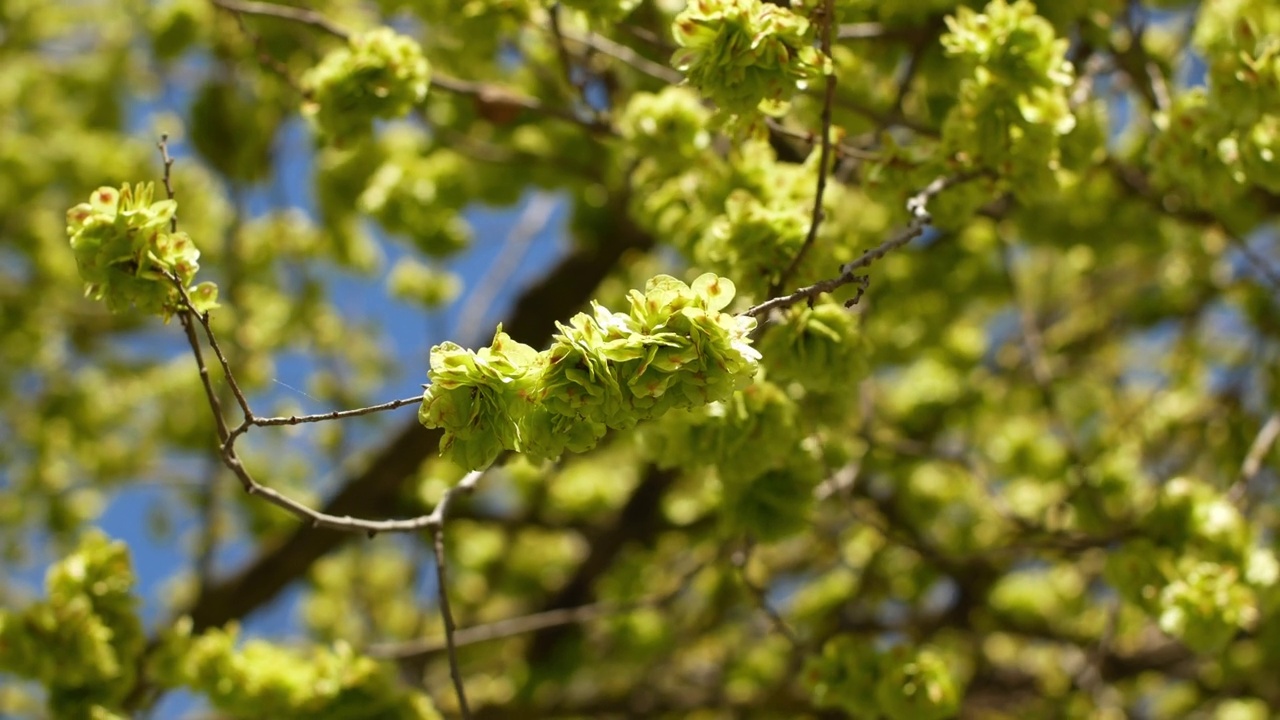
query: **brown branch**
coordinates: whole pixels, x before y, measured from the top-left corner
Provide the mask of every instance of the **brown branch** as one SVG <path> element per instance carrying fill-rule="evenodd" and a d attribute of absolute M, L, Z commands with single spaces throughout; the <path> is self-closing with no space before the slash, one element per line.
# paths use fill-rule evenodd
<path fill-rule="evenodd" d="M 927 203 L 946 189 L 979 176 L 979 172 L 947 177 L 939 177 L 907 201 L 906 205 L 911 217 L 908 225 L 877 247 L 864 253 L 853 261 L 843 266 L 839 275 L 799 289 L 785 296 L 775 297 L 747 309 L 739 314 L 755 317 L 759 317 L 775 310 L 788 308 L 803 301 L 810 301 L 820 295 L 852 283 L 860 283 L 865 287 L 866 277 L 857 274 L 858 270 L 869 266 L 889 253 L 921 235 L 932 219 L 927 209 Z M 860 291 L 858 296 L 849 305 L 855 304 L 861 295 Z"/>
<path fill-rule="evenodd" d="M 351 33 L 328 19 L 321 13 L 309 9 L 248 0 L 210 0 L 214 6 L 232 13 L 268 17 L 296 22 L 312 26 L 343 40 L 349 40 Z"/>
<path fill-rule="evenodd" d="M 753 545 L 749 543 L 744 547 L 732 554 L 731 561 L 733 566 L 740 581 L 748 591 L 759 610 L 768 618 L 774 630 L 784 637 L 795 648 L 801 647 L 801 643 L 795 633 L 778 611 L 768 600 L 765 589 L 754 582 L 748 577 L 746 568 L 750 561 Z"/>
<path fill-rule="evenodd" d="M 244 616 L 273 599 L 317 560 L 354 536 L 347 533 L 320 531 L 300 525 L 287 536 L 269 545 L 231 576 L 203 590 L 188 610 L 196 631 Z M 625 252 L 650 246 L 653 240 L 624 218 L 615 241 L 569 254 L 542 280 L 525 291 L 504 327 L 515 340 L 536 346 L 545 342 L 554 330 L 554 322 L 570 315 L 588 300 L 591 292 Z M 334 516 L 368 516 L 394 513 L 400 502 L 402 484 L 417 473 L 423 461 L 435 453 L 443 433 L 426 429 L 414 418 L 372 455 L 372 459 L 360 470 L 349 473 L 323 511 Z"/>
<path fill-rule="evenodd" d="M 586 119 L 568 109 L 545 104 L 538 98 L 520 94 L 496 85 L 459 79 L 433 72 L 431 80 L 431 88 L 474 97 L 478 103 L 496 108 L 505 107 L 523 109 L 545 116 L 565 121 L 582 127 L 595 135 L 611 135 L 616 133 L 613 128 L 605 119 Z"/>
<path fill-rule="evenodd" d="M 361 416 L 420 403 L 422 399 L 421 394 L 416 396 L 390 401 L 375 405 L 349 410 L 299 416 L 275 417 L 255 417 L 250 424 L 261 427 L 270 426 L 293 425 L 329 421 Z"/>
<path fill-rule="evenodd" d="M 793 277 L 816 240 L 820 225 L 824 217 L 823 204 L 828 176 L 832 145 L 831 140 L 832 114 L 836 85 L 836 77 L 833 67 L 825 76 L 825 88 L 821 116 L 821 146 L 817 181 L 810 225 L 805 240 L 788 266 L 771 287 L 769 294 L 774 297 Z M 827 62 L 831 62 L 832 33 L 835 22 L 834 0 L 825 0 L 823 7 L 821 50 Z"/>
<path fill-rule="evenodd" d="M 462 676 L 457 657 L 456 645 L 454 640 L 455 626 L 447 591 L 446 562 L 443 540 L 443 525 L 438 525 L 433 528 L 433 550 L 435 557 L 438 599 L 442 617 L 450 672 L 459 704 L 460 713 L 465 720 L 470 720 L 471 713 L 467 700 Z M 438 507 L 444 506 L 443 500 Z M 450 496 L 446 494 L 446 499 Z"/>
<path fill-rule="evenodd" d="M 1242 504 L 1247 496 L 1248 486 L 1261 470 L 1263 460 L 1273 447 L 1280 436 L 1280 412 L 1273 412 L 1260 429 L 1253 441 L 1240 468 L 1239 477 L 1228 492 L 1227 498 L 1237 505 Z"/>
<path fill-rule="evenodd" d="M 618 555 L 629 545 L 650 545 L 664 527 L 661 510 L 663 497 L 676 480 L 676 473 L 650 466 L 622 508 L 607 526 L 590 535 L 587 539 L 590 550 L 566 584 L 543 604 L 542 612 L 584 605 L 594 600 L 594 586 L 597 579 L 611 568 Z M 531 667 L 537 666 L 550 658 L 570 629 L 565 626 L 540 629 L 531 639 L 525 658 Z"/>
<path fill-rule="evenodd" d="M 554 2 L 547 8 L 549 28 L 552 34 L 561 71 L 566 84 L 576 92 L 577 98 L 586 103 L 585 94 L 585 81 L 574 78 L 574 63 L 565 44 L 565 39 L 561 29 L 560 17 L 561 7 L 560 2 Z"/>
<path fill-rule="evenodd" d="M 171 173 L 174 162 L 168 151 L 168 133 L 162 133 L 160 139 L 157 144 L 163 163 L 163 184 L 167 195 L 167 199 L 174 200 L 175 196 L 171 180 Z M 170 220 L 170 230 L 173 234 L 177 232 L 177 215 L 175 211 Z"/>
<path fill-rule="evenodd" d="M 584 37 L 562 29 L 562 37 L 571 42 L 579 43 L 597 52 L 615 59 L 644 74 L 669 84 L 679 84 L 684 78 L 679 72 L 668 66 L 650 60 L 629 47 L 594 33 Z"/>
<path fill-rule="evenodd" d="M 576 607 L 551 610 L 456 630 L 453 642 L 456 647 L 460 647 L 513 637 L 563 625 L 584 623 L 627 608 L 612 603 L 600 602 Z M 429 638 L 404 642 L 372 645 L 363 652 L 373 658 L 403 661 L 423 657 L 447 650 L 447 640 Z"/>

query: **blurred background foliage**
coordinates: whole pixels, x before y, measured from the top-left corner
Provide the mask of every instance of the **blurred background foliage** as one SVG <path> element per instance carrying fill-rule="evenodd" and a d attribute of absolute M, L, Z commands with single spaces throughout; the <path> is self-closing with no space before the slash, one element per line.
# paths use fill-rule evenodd
<path fill-rule="evenodd" d="M 0 714 L 19 717 L 459 717 L 444 648 L 429 533 L 370 538 L 314 528 L 242 492 L 223 465 L 196 369 L 178 326 L 85 299 L 64 215 L 98 187 L 161 180 L 157 138 L 168 133 L 180 227 L 200 248 L 201 275 L 221 289 L 212 324 L 256 410 L 272 414 L 325 412 L 414 395 L 426 379 L 428 347 L 449 339 L 472 349 L 502 328 L 537 349 L 592 298 L 615 310 L 653 275 L 719 273 L 738 285 L 732 312 L 830 276 L 909 222 L 907 202 L 938 177 L 959 180 L 929 200 L 930 229 L 863 270 L 870 280 L 760 318 L 761 374 L 730 399 L 610 433 L 592 451 L 541 464 L 509 455 L 455 508 L 444 532 L 461 673 L 473 718 L 1084 717 L 1263 719 L 1280 713 L 1277 473 L 1280 469 L 1280 242 L 1280 8 L 1265 0 L 832 1 L 774 5 L 753 0 L 540 0 L 248 2 L 239 0 L 0 0 L 0 680 Z M 262 483 L 332 514 L 377 518 L 424 515 L 462 475 L 408 410 L 337 423 L 253 431 L 240 452 Z"/>

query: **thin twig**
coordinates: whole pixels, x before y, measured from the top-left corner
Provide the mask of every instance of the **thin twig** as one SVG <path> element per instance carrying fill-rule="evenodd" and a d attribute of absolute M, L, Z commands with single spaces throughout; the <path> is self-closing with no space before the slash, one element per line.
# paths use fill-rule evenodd
<path fill-rule="evenodd" d="M 753 545 L 748 543 L 745 547 L 735 552 L 731 559 L 733 565 L 740 580 L 750 593 L 759 609 L 765 614 L 776 631 L 787 639 L 793 647 L 799 648 L 801 644 L 795 633 L 768 600 L 764 589 L 753 582 L 747 575 L 746 567 L 749 563 Z"/>
<path fill-rule="evenodd" d="M 788 128 L 776 119 L 765 117 L 765 123 L 771 135 L 793 139 L 803 142 L 810 146 L 817 145 L 820 141 L 812 131 L 802 131 Z M 847 143 L 833 144 L 833 154 L 838 158 L 850 158 L 858 160 L 881 160 L 882 154 L 859 146 Z"/>
<path fill-rule="evenodd" d="M 568 86 L 576 92 L 577 97 L 587 104 L 585 94 L 585 81 L 575 77 L 575 70 L 574 63 L 565 44 L 565 38 L 561 28 L 560 18 L 561 2 L 553 2 L 547 10 L 549 28 L 553 37 L 562 74 Z"/>
<path fill-rule="evenodd" d="M 560 626 L 586 623 L 599 618 L 650 608 L 661 608 L 670 604 L 686 590 L 693 577 L 705 567 L 707 563 L 697 562 L 689 569 L 679 574 L 679 579 L 673 588 L 665 592 L 629 602 L 596 602 L 569 608 L 560 608 L 501 620 L 490 623 L 456 630 L 453 640 L 455 648 L 518 636 Z M 447 640 L 442 638 L 421 638 L 407 641 L 375 644 L 365 649 L 362 653 L 374 658 L 402 661 L 414 660 L 447 650 Z"/>
<path fill-rule="evenodd" d="M 869 266 L 893 250 L 906 244 L 922 234 L 932 219 L 927 209 L 928 202 L 946 189 L 979 176 L 979 172 L 948 177 L 939 177 L 907 201 L 906 205 L 911 218 L 907 226 L 877 247 L 864 253 L 853 261 L 843 266 L 839 275 L 799 289 L 785 296 L 775 297 L 747 309 L 741 315 L 757 317 L 778 309 L 783 309 L 852 283 L 865 284 L 865 276 L 858 275 L 856 271 Z M 848 305 L 854 304 L 861 296 L 861 292 Z"/>
<path fill-rule="evenodd" d="M 315 27 L 343 40 L 349 40 L 351 33 L 331 21 L 322 14 L 309 9 L 248 0 L 210 0 L 214 6 L 233 13 L 270 17 L 301 23 Z"/>
<path fill-rule="evenodd" d="M 840 25 L 837 32 L 837 38 L 841 40 L 849 39 L 854 40 L 882 38 L 886 36 L 887 28 L 883 23 L 875 22 L 859 22 L 857 23 L 849 23 Z"/>
<path fill-rule="evenodd" d="M 209 312 L 198 312 L 191 303 L 186 291 L 176 277 L 172 277 L 173 281 L 178 286 L 184 305 L 200 323 L 209 342 L 211 348 L 220 364 L 227 382 L 238 404 L 242 411 L 245 423 L 253 424 L 256 418 L 250 407 L 246 396 L 235 379 L 228 360 L 219 345 L 209 319 Z M 235 432 L 228 438 L 233 440 Z"/>
<path fill-rule="evenodd" d="M 437 590 L 443 625 L 451 676 L 458 699 L 460 712 L 464 720 L 470 720 L 471 715 L 467 700 L 462 676 L 457 657 L 457 647 L 454 639 L 455 627 L 447 590 L 446 565 L 442 525 L 437 525 L 432 529 L 437 581 Z"/>
<path fill-rule="evenodd" d="M 1254 269 L 1263 276 L 1276 292 L 1280 293 L 1280 273 L 1275 270 L 1266 259 L 1253 250 L 1244 239 L 1232 233 L 1227 232 L 1226 234 L 1230 241 L 1240 252 Z"/>
<path fill-rule="evenodd" d="M 234 18 L 240 31 L 249 39 L 254 48 L 259 64 L 280 78 L 293 90 L 300 95 L 307 97 L 308 93 L 292 75 L 287 65 L 272 55 L 269 51 L 260 34 L 253 31 L 245 21 L 244 14 L 240 12 L 230 11 Z"/>
<path fill-rule="evenodd" d="M 431 88 L 462 95 L 472 96 L 481 104 L 490 106 L 525 109 L 541 115 L 566 121 L 580 126 L 594 134 L 612 135 L 616 133 L 610 124 L 602 118 L 585 118 L 568 109 L 546 104 L 537 98 L 516 93 L 500 86 L 459 79 L 433 72 L 431 80 Z"/>
<path fill-rule="evenodd" d="M 565 608 L 536 613 L 457 630 L 453 637 L 454 647 L 462 647 L 517 636 L 564 625 L 585 623 L 630 608 L 626 606 L 605 602 L 598 602 L 571 608 Z M 426 638 L 405 642 L 374 645 L 366 649 L 364 654 L 379 659 L 406 660 L 434 654 L 448 649 L 447 639 Z"/>
<path fill-rule="evenodd" d="M 560 33 L 564 39 L 581 44 L 595 51 L 620 61 L 638 71 L 669 84 L 679 84 L 684 77 L 677 71 L 668 66 L 649 60 L 631 48 L 595 33 L 584 36 L 577 35 L 570 30 L 562 28 Z"/>
<path fill-rule="evenodd" d="M 375 405 L 349 410 L 299 416 L 275 417 L 255 417 L 250 424 L 254 426 L 271 426 L 294 425 L 343 419 L 396 409 L 408 405 L 417 404 L 422 401 L 422 395 L 395 400 Z"/>
<path fill-rule="evenodd" d="M 174 200 L 175 196 L 171 180 L 171 173 L 174 162 L 168 151 L 168 133 L 163 133 L 158 141 L 157 146 L 162 158 L 163 166 L 163 185 L 166 191 L 167 199 Z M 177 232 L 177 213 L 175 211 L 170 220 L 170 230 L 173 234 Z"/>
<path fill-rule="evenodd" d="M 229 432 L 222 417 L 190 319 L 194 316 L 204 327 L 206 335 L 217 353 L 216 339 L 209 326 L 207 313 L 198 313 L 192 305 L 189 296 L 175 276 L 169 275 L 180 293 L 183 309 L 180 314 L 204 381 L 210 406 L 214 411 L 222 446 L 221 451 L 223 463 L 234 473 L 244 490 L 309 522 L 311 526 L 370 535 L 389 532 L 409 532 L 436 528 L 442 525 L 449 502 L 458 494 L 472 492 L 484 471 L 474 471 L 446 492 L 431 514 L 407 519 L 373 520 L 331 515 L 316 510 L 256 481 L 235 452 L 235 440 L 250 427 L 260 423 L 271 425 L 293 424 L 290 418 L 256 418 L 245 402 L 246 422 Z M 292 418 L 298 422 L 317 422 L 335 417 L 350 417 L 420 402 L 419 396 L 350 411 Z M 231 374 L 224 357 L 220 356 L 230 382 Z"/>
<path fill-rule="evenodd" d="M 1248 486 L 1261 470 L 1262 462 L 1280 437 L 1280 411 L 1273 413 L 1262 426 L 1252 442 L 1249 450 L 1241 466 L 1238 478 L 1228 493 L 1228 500 L 1240 505 L 1247 496 Z"/>
<path fill-rule="evenodd" d="M 229 436 L 229 431 L 221 408 L 221 404 L 213 388 L 207 365 L 204 360 L 202 351 L 191 317 L 194 313 L 182 312 L 179 317 L 197 365 L 198 371 L 207 400 L 213 414 L 216 429 L 220 442 L 226 442 Z"/>
<path fill-rule="evenodd" d="M 836 85 L 836 77 L 833 67 L 825 76 L 825 91 L 821 117 L 821 146 L 817 182 L 809 230 L 802 245 L 788 266 L 770 289 L 770 295 L 776 295 L 791 279 L 816 240 L 819 227 L 824 217 L 823 205 L 832 147 L 831 138 L 832 114 Z M 833 28 L 835 21 L 834 0 L 825 0 L 823 12 L 821 50 L 825 58 L 830 63 Z"/>

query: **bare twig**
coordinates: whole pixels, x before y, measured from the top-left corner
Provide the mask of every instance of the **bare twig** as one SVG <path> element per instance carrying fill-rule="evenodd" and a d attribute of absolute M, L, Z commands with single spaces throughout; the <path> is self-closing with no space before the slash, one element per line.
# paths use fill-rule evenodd
<path fill-rule="evenodd" d="M 885 26 L 881 23 L 875 22 L 860 22 L 856 23 L 849 23 L 840 25 L 837 32 L 837 38 L 841 40 L 849 39 L 855 40 L 881 38 L 886 36 L 887 30 Z"/>
<path fill-rule="evenodd" d="M 371 537 L 379 533 L 433 530 L 442 527 L 449 502 L 460 493 L 471 493 L 485 471 L 473 471 L 448 490 L 431 514 L 407 519 L 372 520 L 330 515 L 316 510 L 256 481 L 235 452 L 235 439 L 254 424 L 267 420 L 270 425 L 294 424 L 291 420 L 299 422 L 317 422 L 336 417 L 350 417 L 418 402 L 420 398 L 405 399 L 352 411 L 300 418 L 254 418 L 250 411 L 244 423 L 233 431 L 228 430 L 211 384 L 190 317 L 194 315 L 203 325 L 211 342 L 214 336 L 208 326 L 208 315 L 195 312 L 185 289 L 172 277 L 178 287 L 185 309 L 181 318 L 198 365 L 222 443 L 221 452 L 223 463 L 235 474 L 245 492 L 263 499 L 310 523 L 312 527 L 323 527 L 346 532 L 365 533 Z"/>
<path fill-rule="evenodd" d="M 1261 470 L 1262 462 L 1280 437 L 1280 411 L 1272 413 L 1256 435 L 1242 464 L 1238 478 L 1228 493 L 1228 499 L 1239 505 L 1246 498 L 1249 485 Z"/>
<path fill-rule="evenodd" d="M 1243 238 L 1228 232 L 1227 236 L 1249 263 L 1249 265 L 1265 278 L 1275 292 L 1280 293 L 1280 273 L 1275 270 L 1266 259 L 1253 250 Z"/>
<path fill-rule="evenodd" d="M 791 279 L 816 240 L 819 227 L 823 219 L 823 204 L 829 169 L 829 165 L 832 146 L 831 140 L 832 114 L 836 85 L 836 77 L 833 67 L 825 76 L 825 90 L 821 118 L 821 146 L 817 181 L 810 225 L 808 232 L 802 245 L 788 266 L 770 289 L 770 295 L 776 295 Z M 835 23 L 834 0 L 825 0 L 823 8 L 821 50 L 825 58 L 830 59 L 831 54 L 833 27 Z"/>
<path fill-rule="evenodd" d="M 498 621 L 491 623 L 457 630 L 452 640 L 456 648 L 531 633 L 545 628 L 584 623 L 627 608 L 613 603 L 600 602 L 571 608 L 557 609 Z M 447 650 L 447 639 L 425 638 L 406 642 L 372 645 L 364 653 L 372 658 L 403 660 L 425 656 Z"/>
<path fill-rule="evenodd" d="M 771 135 L 797 140 L 811 146 L 821 143 L 819 139 L 812 131 L 802 131 L 789 128 L 774 118 L 765 117 L 765 123 Z M 832 146 L 833 153 L 837 159 L 844 158 L 851 158 L 857 160 L 876 160 L 882 158 L 881 154 L 863 147 L 848 143 L 839 143 Z"/>
<path fill-rule="evenodd" d="M 213 414 L 220 445 L 220 454 L 223 462 L 235 475 L 247 493 L 257 496 L 311 523 L 313 527 L 325 527 L 337 530 L 366 533 L 372 536 L 381 532 L 405 532 L 426 529 L 437 530 L 442 526 L 449 501 L 459 493 L 471 493 L 484 471 L 475 471 L 447 491 L 431 514 L 410 519 L 377 521 L 335 516 L 320 512 L 259 483 L 254 479 L 235 452 L 235 440 L 254 426 L 292 425 L 353 417 L 401 407 L 419 402 L 421 398 L 417 396 L 352 410 L 302 416 L 260 418 L 254 414 L 245 395 L 236 381 L 229 362 L 220 347 L 209 320 L 209 314 L 196 311 L 186 288 L 176 274 L 166 273 L 167 278 L 177 290 L 180 300 L 179 318 L 196 362 L 208 404 Z M 224 376 L 242 411 L 244 419 L 235 429 L 229 429 L 217 394 L 214 389 L 195 327 L 195 321 L 200 324 L 209 343 L 223 370 Z M 167 136 L 162 136 L 158 145 L 164 164 L 164 182 L 168 195 L 172 200 L 171 169 L 173 161 L 167 151 Z M 170 224 L 176 231 L 176 217 Z"/>
<path fill-rule="evenodd" d="M 741 582 L 747 589 L 758 607 L 766 616 L 775 630 L 786 638 L 793 647 L 799 648 L 801 644 L 795 633 L 768 600 L 764 589 L 755 583 L 748 577 L 746 568 L 750 560 L 753 545 L 749 543 L 744 547 L 732 554 L 731 561 Z"/>
<path fill-rule="evenodd" d="M 343 40 L 349 39 L 350 33 L 318 12 L 309 9 L 249 0 L 210 0 L 214 6 L 233 13 L 269 17 L 301 23 L 315 27 Z"/>
<path fill-rule="evenodd" d="M 171 180 L 171 173 L 174 162 L 168 151 L 168 133 L 163 133 L 157 144 L 163 163 L 163 184 L 167 195 L 167 199 L 173 200 L 175 196 Z M 176 212 L 171 216 L 170 225 L 170 231 L 176 233 L 177 231 L 177 215 Z"/>
<path fill-rule="evenodd" d="M 650 60 L 629 47 L 597 34 L 593 33 L 586 36 L 580 36 L 567 29 L 562 28 L 561 34 L 564 39 L 581 44 L 595 51 L 618 60 L 640 72 L 670 84 L 679 84 L 684 77 L 677 71 L 668 66 Z"/>
<path fill-rule="evenodd" d="M 455 625 L 449 601 L 447 589 L 446 564 L 443 536 L 443 526 L 438 524 L 432 529 L 437 581 L 437 591 L 443 624 L 451 676 L 459 704 L 459 709 L 464 720 L 470 720 L 471 715 L 466 696 L 461 672 L 457 657 L 457 649 L 454 640 Z M 443 499 L 438 508 L 443 505 Z"/>
<path fill-rule="evenodd" d="M 322 422 L 360 416 L 420 403 L 422 399 L 421 395 L 395 400 L 375 405 L 349 410 L 299 416 L 275 417 L 255 417 L 250 424 L 254 426 L 275 426 Z"/>
<path fill-rule="evenodd" d="M 250 41 L 254 48 L 259 64 L 283 80 L 289 87 L 300 95 L 306 96 L 308 93 L 292 75 L 288 67 L 270 53 L 261 36 L 250 28 L 246 22 L 243 13 L 231 11 L 239 29 Z"/>
<path fill-rule="evenodd" d="M 206 394 L 206 398 L 213 414 L 217 433 L 221 442 L 225 442 L 229 436 L 229 431 L 221 408 L 221 404 L 213 388 L 208 369 L 203 357 L 203 353 L 191 319 L 192 313 L 183 312 L 179 314 L 179 318 L 197 364 L 199 376 Z"/>
<path fill-rule="evenodd" d="M 565 43 L 565 37 L 562 31 L 560 20 L 561 6 L 560 2 L 554 2 L 547 10 L 549 28 L 553 37 L 562 74 L 568 86 L 576 92 L 578 98 L 586 104 L 585 89 L 585 80 L 574 76 L 575 70 L 574 63 Z"/>
<path fill-rule="evenodd" d="M 758 317 L 778 309 L 784 309 L 849 284 L 856 283 L 865 285 L 866 277 L 857 274 L 858 270 L 869 266 L 893 250 L 906 244 L 922 234 L 932 219 L 927 209 L 927 203 L 946 189 L 979 176 L 977 172 L 948 177 L 939 177 L 907 201 L 906 205 L 911 218 L 907 226 L 875 248 L 867 251 L 853 261 L 843 266 L 839 275 L 799 289 L 785 296 L 775 297 L 747 309 L 739 314 Z M 861 297 L 860 293 L 848 305 L 854 304 Z"/>

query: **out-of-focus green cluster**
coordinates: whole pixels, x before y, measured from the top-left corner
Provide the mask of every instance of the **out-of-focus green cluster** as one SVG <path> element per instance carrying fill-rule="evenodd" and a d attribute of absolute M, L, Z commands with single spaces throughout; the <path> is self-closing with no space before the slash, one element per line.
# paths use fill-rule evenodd
<path fill-rule="evenodd" d="M 655 165 L 677 171 L 685 169 L 685 163 L 695 159 L 710 146 L 712 135 L 709 129 L 711 113 L 691 91 L 678 86 L 669 86 L 656 93 L 638 92 L 631 96 L 616 120 L 620 136 L 627 142 L 627 148 L 641 164 Z"/>
<path fill-rule="evenodd" d="M 750 477 L 787 465 L 801 438 L 797 404 L 778 386 L 766 380 L 758 380 L 727 399 L 685 411 L 670 414 L 644 428 L 640 436 L 645 454 L 662 468 L 692 468 L 711 465 L 717 468 L 721 476 Z"/>
<path fill-rule="evenodd" d="M 826 642 L 820 656 L 810 656 L 803 676 L 817 706 L 841 709 L 857 717 L 886 717 L 892 720 L 940 720 L 954 715 L 959 708 L 959 695 L 955 680 L 945 658 L 936 649 L 899 647 L 888 651 L 879 650 L 869 640 L 842 634 Z"/>
<path fill-rule="evenodd" d="M 112 541 L 96 531 L 85 535 L 77 549 L 52 567 L 45 578 L 48 598 L 19 612 L 0 611 L 0 671 L 35 680 L 46 688 L 50 716 L 62 718 L 110 718 L 134 686 L 138 658 L 142 653 L 145 641 L 142 627 L 137 615 L 137 599 L 131 595 L 134 577 L 125 544 Z"/>
<path fill-rule="evenodd" d="M 1164 484 L 1153 507 L 1142 520 L 1143 537 L 1130 541 L 1107 557 L 1107 577 L 1122 595 L 1159 621 L 1160 628 L 1200 652 L 1217 652 L 1227 645 L 1241 629 L 1251 629 L 1259 616 L 1259 593 L 1273 588 L 1280 577 L 1280 566 L 1272 549 L 1258 546 L 1244 516 L 1229 500 L 1205 482 L 1180 476 Z"/>
<path fill-rule="evenodd" d="M 430 75 L 429 65 L 418 43 L 384 26 L 372 31 L 351 36 L 348 47 L 332 51 L 302 79 L 308 98 L 302 109 L 325 137 L 337 140 L 368 135 L 374 118 L 387 119 L 403 116 L 426 97 Z"/>
<path fill-rule="evenodd" d="M 785 319 L 773 325 L 763 339 L 760 348 L 769 369 L 771 378 L 780 382 L 798 382 L 815 392 L 834 391 L 847 388 L 863 377 L 865 362 L 854 315 L 842 305 L 824 296 L 823 300 L 811 306 L 797 306 L 787 312 Z"/>
<path fill-rule="evenodd" d="M 458 212 L 467 202 L 466 178 L 470 161 L 447 149 L 435 149 L 421 155 L 416 152 L 395 152 L 393 147 L 393 155 L 374 172 L 358 201 L 359 207 L 374 217 L 388 231 L 406 236 L 424 253 L 433 257 L 448 256 L 466 247 L 471 237 L 470 227 Z"/>
<path fill-rule="evenodd" d="M 1224 112 L 1235 117 L 1242 126 L 1246 127 L 1280 111 L 1280 6 L 1267 0 L 1210 0 L 1202 4 L 1194 29 L 1193 43 L 1202 54 L 1208 66 L 1209 76 L 1208 81 Z"/>
<path fill-rule="evenodd" d="M 130 187 L 126 182 L 121 188 L 101 187 L 93 192 L 88 203 L 81 203 L 67 211 L 67 232 L 81 278 L 85 281 L 85 296 L 105 301 L 114 313 L 133 305 L 147 313 L 160 314 L 166 319 L 182 309 L 181 294 L 169 276 L 175 277 L 185 287 L 192 281 L 198 269 L 199 252 L 185 232 L 171 232 L 171 221 L 178 207 L 174 200 L 153 201 L 154 186 L 148 183 Z M 193 307 L 200 312 L 216 307 L 217 287 L 207 282 L 187 289 Z"/>
<path fill-rule="evenodd" d="M 1173 107 L 1155 117 L 1159 131 L 1148 148 L 1156 183 L 1162 188 L 1182 190 L 1194 205 L 1230 214 L 1239 197 L 1253 184 L 1280 193 L 1280 51 L 1280 8 L 1264 0 L 1216 0 L 1202 4 L 1196 23 L 1193 41 L 1208 66 L 1208 88 L 1195 87 L 1174 99 Z"/>
<path fill-rule="evenodd" d="M 426 427 L 446 430 L 440 449 L 467 468 L 480 468 L 491 462 L 503 448 L 542 458 L 589 449 L 607 428 L 626 428 L 674 409 L 689 408 L 727 398 L 754 376 L 759 355 L 750 345 L 748 336 L 756 321 L 719 312 L 733 299 L 734 287 L 729 280 L 705 273 L 690 286 L 664 274 L 649 281 L 644 292 L 631 291 L 629 314 L 615 313 L 595 304 L 592 314 L 581 313 L 560 327 L 550 349 L 542 353 L 512 340 L 499 330 L 491 346 L 474 353 L 449 342 L 432 349 L 430 380 L 418 417 Z"/>
<path fill-rule="evenodd" d="M 1012 193 L 1030 198 L 1057 188 L 1056 172 L 1060 166 L 1059 139 L 1075 127 L 1075 118 L 1069 106 L 1068 91 L 1073 79 L 1071 64 L 1064 59 L 1069 41 L 1056 37 L 1052 24 L 1036 14 L 1034 5 L 1026 0 L 993 0 L 980 14 L 964 6 L 947 19 L 948 32 L 941 39 L 946 52 L 968 68 L 959 88 L 958 100 L 946 116 L 942 129 L 943 150 L 963 166 L 990 170 L 1007 179 Z"/>
<path fill-rule="evenodd" d="M 812 489 L 821 475 L 801 443 L 803 432 L 797 403 L 777 385 L 760 379 L 726 399 L 684 411 L 670 413 L 641 429 L 640 438 L 644 455 L 661 467 L 687 470 L 713 466 L 720 481 L 722 496 L 717 508 L 723 529 L 730 535 L 746 534 L 763 541 L 773 541 L 803 530 L 813 503 Z"/>
<path fill-rule="evenodd" d="M 770 115 L 780 115 L 788 109 L 791 96 L 806 87 L 810 80 L 832 71 L 831 61 L 814 47 L 810 21 L 785 7 L 754 0 L 695 0 L 672 22 L 675 41 L 683 48 L 673 55 L 672 64 L 687 75 L 688 82 L 717 104 L 722 111 L 731 115 L 750 117 L 757 111 Z"/>
<path fill-rule="evenodd" d="M 427 696 L 398 687 L 393 671 L 371 659 L 356 654 L 347 643 L 337 642 L 332 649 L 316 649 L 308 653 L 281 648 L 263 641 L 251 640 L 236 648 L 237 630 L 214 629 L 193 637 L 189 618 L 183 620 L 165 637 L 150 666 L 157 680 L 168 687 L 185 687 L 206 696 L 215 710 L 234 718 L 256 718 L 273 717 L 376 718 L 388 720 L 439 720 L 440 716 Z"/>

